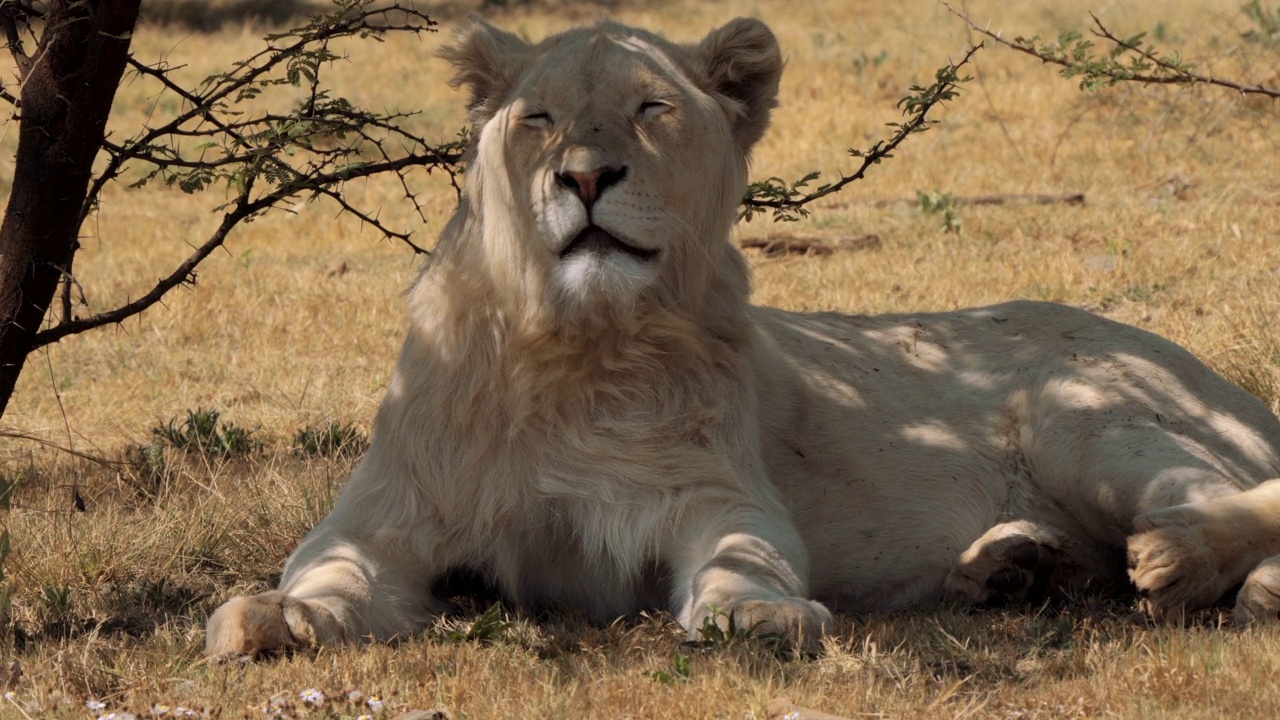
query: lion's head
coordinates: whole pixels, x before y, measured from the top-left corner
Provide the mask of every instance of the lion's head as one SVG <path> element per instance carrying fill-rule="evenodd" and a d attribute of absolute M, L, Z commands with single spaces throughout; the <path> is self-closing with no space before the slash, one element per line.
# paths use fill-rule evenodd
<path fill-rule="evenodd" d="M 559 327 L 607 317 L 620 322 L 652 309 L 695 308 L 717 292 L 747 293 L 743 259 L 726 241 L 745 187 L 747 154 L 766 129 L 783 64 L 775 38 L 765 25 L 752 19 L 735 19 L 694 45 L 677 45 L 649 32 L 609 22 L 565 32 L 533 45 L 475 18 L 459 31 L 456 42 L 441 53 L 456 69 L 455 83 L 469 88 L 474 141 L 467 179 L 467 198 L 455 222 L 455 247 L 442 250 L 471 256 L 498 291 L 527 312 L 543 307 Z"/>

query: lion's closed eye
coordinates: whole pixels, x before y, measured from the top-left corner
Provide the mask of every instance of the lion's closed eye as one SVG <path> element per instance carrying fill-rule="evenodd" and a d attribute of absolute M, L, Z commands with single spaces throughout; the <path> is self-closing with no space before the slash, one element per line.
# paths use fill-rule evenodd
<path fill-rule="evenodd" d="M 551 114 L 544 110 L 535 110 L 521 115 L 519 121 L 521 125 L 532 128 L 547 128 L 553 126 L 554 122 Z"/>
<path fill-rule="evenodd" d="M 669 111 L 673 108 L 673 104 L 660 100 L 649 100 L 640 104 L 636 114 L 642 120 L 649 120 Z"/>

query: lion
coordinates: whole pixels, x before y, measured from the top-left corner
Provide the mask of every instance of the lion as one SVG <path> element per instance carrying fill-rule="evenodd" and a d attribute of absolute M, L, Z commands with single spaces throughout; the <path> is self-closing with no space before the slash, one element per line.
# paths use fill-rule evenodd
<path fill-rule="evenodd" d="M 1086 589 L 1136 588 L 1148 613 L 1170 619 L 1213 604 L 1237 586 L 1234 619 L 1243 624 L 1280 617 L 1280 421 L 1267 407 L 1164 338 L 1063 305 L 1024 301 L 951 312 L 877 316 L 787 312 L 749 305 L 749 267 L 729 238 L 746 185 L 748 158 L 775 108 L 783 61 L 773 33 L 758 19 L 735 19 L 694 44 L 676 44 L 648 31 L 605 21 L 531 43 L 472 18 L 443 53 L 470 94 L 471 143 L 465 193 L 432 258 L 408 293 L 408 331 L 395 375 L 377 414 L 372 445 L 343 488 L 331 513 L 303 539 L 287 560 L 278 590 L 226 601 L 208 620 L 206 654 L 251 656 L 283 648 L 407 636 L 451 607 L 434 589 L 436 580 L 460 568 L 481 574 L 515 607 L 568 609 L 602 622 L 645 609 L 668 609 L 694 638 L 708 621 L 779 634 L 796 650 L 815 651 L 834 627 L 832 611 L 874 611 L 935 604 L 1025 601 Z"/>

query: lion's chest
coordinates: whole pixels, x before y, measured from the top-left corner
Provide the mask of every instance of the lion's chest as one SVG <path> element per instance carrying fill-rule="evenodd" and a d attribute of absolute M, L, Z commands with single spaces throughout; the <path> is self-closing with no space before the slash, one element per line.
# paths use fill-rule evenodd
<path fill-rule="evenodd" d="M 688 503 L 697 501 L 708 488 L 722 487 L 733 474 L 723 464 L 724 453 L 704 423 L 635 413 L 599 417 L 595 423 L 564 427 L 544 425 L 513 437 L 491 456 L 487 482 L 494 488 L 519 488 L 519 503 L 506 509 L 521 531 L 508 539 L 511 546 L 534 549 L 535 560 L 554 560 L 560 570 L 601 576 L 601 567 L 608 567 L 621 578 L 633 578 L 650 565 L 661 562 L 663 552 L 677 532 L 676 524 Z M 529 558 L 520 564 L 529 567 Z"/>

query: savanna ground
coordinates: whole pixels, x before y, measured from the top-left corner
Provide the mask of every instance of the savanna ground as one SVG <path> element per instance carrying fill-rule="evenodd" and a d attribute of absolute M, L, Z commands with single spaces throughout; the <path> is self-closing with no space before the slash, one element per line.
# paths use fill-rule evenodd
<path fill-rule="evenodd" d="M 598 629 L 570 617 L 526 618 L 462 640 L 483 606 L 397 645 L 306 652 L 253 664 L 207 664 L 200 659 L 204 619 L 227 596 L 270 588 L 293 543 L 325 513 L 354 460 L 323 442 L 299 442 L 299 431 L 335 427 L 338 441 L 365 435 L 392 369 L 402 330 L 402 292 L 420 266 L 410 251 L 322 205 L 305 205 L 244 226 L 200 271 L 198 284 L 127 324 L 69 339 L 32 357 L 2 425 L 63 449 L 11 436 L 0 438 L 0 473 L 19 484 L 6 517 L 14 548 L 6 564 L 12 596 L 11 623 L 0 644 L 23 668 L 0 707 L 0 717 L 87 717 L 87 700 L 142 714 L 180 705 L 227 717 L 260 717 L 273 697 L 277 716 L 390 717 L 399 708 L 441 706 L 457 717 L 761 717 L 774 696 L 852 717 L 1269 717 L 1280 704 L 1280 631 L 1233 630 L 1227 610 L 1202 613 L 1186 628 L 1152 625 L 1126 600 L 1083 599 L 1065 606 L 844 616 L 822 659 L 790 661 L 746 643 L 682 650 L 680 629 L 662 615 Z M 799 224 L 779 227 L 760 217 L 738 230 L 744 239 L 796 233 L 846 248 L 829 255 L 753 256 L 757 302 L 790 308 L 874 312 L 945 309 L 1024 297 L 1072 303 L 1168 335 L 1274 407 L 1280 407 L 1280 192 L 1280 107 L 1217 89 L 1120 86 L 1086 94 L 1046 66 L 1008 50 L 981 50 L 961 97 L 937 115 L 943 122 Z M 843 150 L 886 136 L 896 100 L 977 39 L 936 1 L 725 1 L 634 3 L 614 8 L 615 17 L 688 40 L 736 15 L 760 16 L 777 31 L 789 60 L 774 126 L 755 154 L 756 177 L 852 167 Z M 1087 28 L 1090 9 L 1122 35 L 1152 29 L 1152 39 L 1216 75 L 1280 85 L 1280 44 L 1243 39 L 1256 25 L 1232 2 L 1197 0 L 1121 4 L 1072 0 L 1016 3 L 972 0 L 969 14 L 1015 36 Z M 103 310 L 141 293 L 210 231 L 219 194 L 115 187 L 90 225 L 76 267 L 91 309 Z M 342 92 L 370 106 L 422 110 L 413 123 L 423 135 L 448 139 L 462 124 L 461 102 L 433 54 L 458 15 L 449 11 L 438 35 L 355 45 L 329 77 Z M 145 23 L 133 43 L 140 59 L 168 56 L 192 83 L 257 50 L 264 26 Z M 245 453 L 183 452 L 151 431 L 200 407 L 251 433 Z M 946 195 L 1085 193 L 1085 205 L 1011 203 L 925 212 L 916 192 Z M 596 9 L 555 8 L 497 14 L 496 23 L 533 38 L 596 16 Z M 112 126 L 122 132 L 177 104 L 136 79 L 120 89 Z M 430 220 L 417 237 L 433 237 L 455 201 L 443 179 L 423 197 Z M 351 188 L 382 203 L 384 219 L 415 222 L 395 187 Z M 313 687 L 333 697 L 355 689 L 363 696 L 310 709 L 298 694 Z M 0 134 L 3 156 L 11 156 L 18 133 L 10 126 Z M 12 167 L 0 164 L 0 193 L 7 193 Z M 81 460 L 66 448 L 113 462 Z"/>

